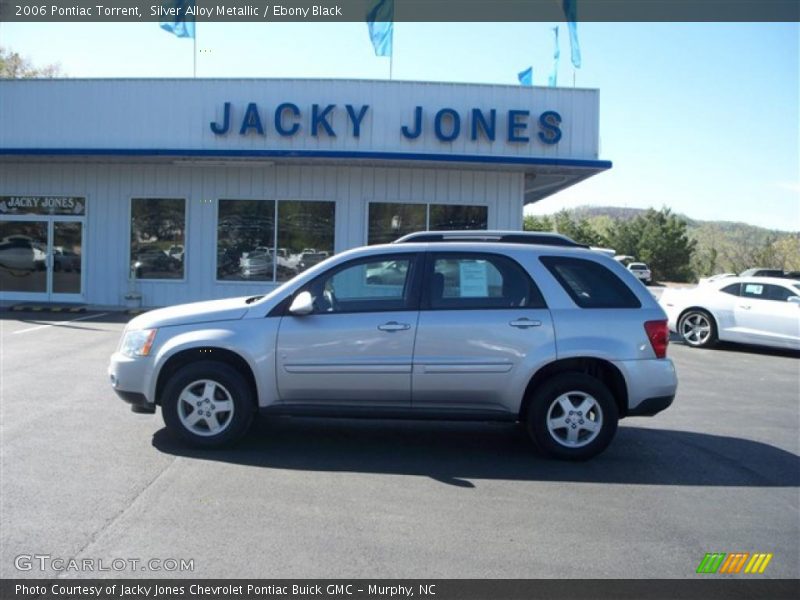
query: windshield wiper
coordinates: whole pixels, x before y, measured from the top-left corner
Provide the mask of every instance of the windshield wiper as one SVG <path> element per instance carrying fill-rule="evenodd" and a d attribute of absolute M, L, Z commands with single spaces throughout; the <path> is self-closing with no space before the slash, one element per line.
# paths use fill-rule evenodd
<path fill-rule="evenodd" d="M 265 296 L 263 295 L 258 295 L 247 298 L 245 301 L 246 304 L 250 304 L 254 302 L 259 300 Z"/>

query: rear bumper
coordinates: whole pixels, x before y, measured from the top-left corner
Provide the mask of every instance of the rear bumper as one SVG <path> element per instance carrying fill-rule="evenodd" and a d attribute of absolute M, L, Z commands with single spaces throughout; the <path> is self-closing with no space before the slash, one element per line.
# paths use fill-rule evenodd
<path fill-rule="evenodd" d="M 667 396 L 648 398 L 639 403 L 636 407 L 628 410 L 628 416 L 653 416 L 669 407 L 674 400 L 674 395 L 670 396 Z"/>
<path fill-rule="evenodd" d="M 621 361 L 614 362 L 625 378 L 628 394 L 628 407 L 627 416 L 651 416 L 665 409 L 671 405 L 676 394 L 678 382 L 675 369 L 671 359 L 652 359 Z"/>

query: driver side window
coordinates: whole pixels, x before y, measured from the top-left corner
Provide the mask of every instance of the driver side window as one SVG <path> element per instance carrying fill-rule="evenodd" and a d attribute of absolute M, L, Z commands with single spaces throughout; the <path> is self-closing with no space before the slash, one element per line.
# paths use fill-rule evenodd
<path fill-rule="evenodd" d="M 311 283 L 308 289 L 314 298 L 314 314 L 393 311 L 410 309 L 410 294 L 413 254 L 388 257 L 375 257 L 354 261 L 330 273 L 326 273 Z"/>

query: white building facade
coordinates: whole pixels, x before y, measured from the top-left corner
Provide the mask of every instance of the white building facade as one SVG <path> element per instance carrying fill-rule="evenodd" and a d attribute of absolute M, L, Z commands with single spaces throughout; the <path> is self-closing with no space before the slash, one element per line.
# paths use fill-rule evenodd
<path fill-rule="evenodd" d="M 145 307 L 263 292 L 336 252 L 361 245 L 388 242 L 408 232 L 424 229 L 521 229 L 523 207 L 612 166 L 599 158 L 599 93 L 595 90 L 384 81 L 309 80 L 191 80 L 0 80 L 0 299 L 7 301 L 72 302 L 104 306 L 124 306 L 127 296 L 138 296 Z"/>

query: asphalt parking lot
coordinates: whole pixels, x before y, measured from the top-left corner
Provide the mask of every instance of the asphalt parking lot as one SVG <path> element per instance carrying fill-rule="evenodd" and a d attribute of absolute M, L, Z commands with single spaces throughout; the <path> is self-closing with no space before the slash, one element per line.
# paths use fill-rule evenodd
<path fill-rule="evenodd" d="M 58 572 L 16 569 L 19 555 L 43 555 L 67 559 L 194 559 L 193 572 L 87 572 L 84 576 L 299 577 L 591 578 L 595 577 L 690 578 L 706 552 L 773 552 L 765 577 L 800 577 L 800 359 L 796 354 L 733 346 L 697 351 L 674 342 L 669 352 L 678 367 L 680 386 L 675 405 L 657 417 L 624 420 L 611 449 L 589 463 L 570 464 L 545 460 L 536 455 L 519 427 L 506 424 L 399 422 L 281 418 L 258 422 L 242 446 L 222 452 L 188 450 L 166 435 L 160 415 L 135 415 L 111 392 L 105 368 L 127 318 L 118 314 L 69 316 L 0 313 L 1 378 L 0 427 L 0 577 L 40 577 Z"/>

